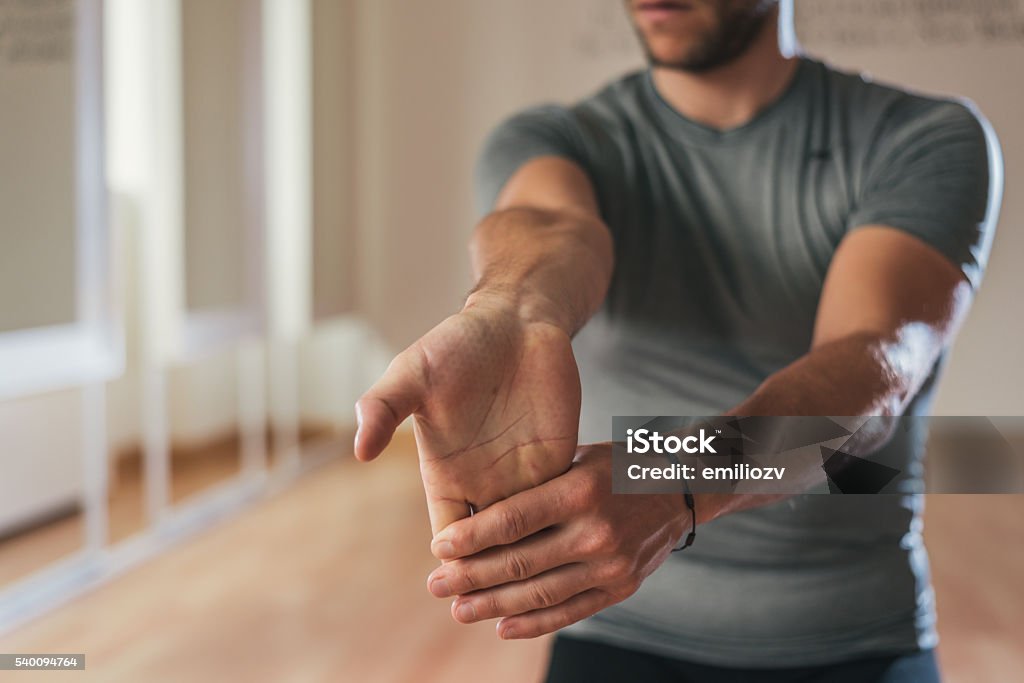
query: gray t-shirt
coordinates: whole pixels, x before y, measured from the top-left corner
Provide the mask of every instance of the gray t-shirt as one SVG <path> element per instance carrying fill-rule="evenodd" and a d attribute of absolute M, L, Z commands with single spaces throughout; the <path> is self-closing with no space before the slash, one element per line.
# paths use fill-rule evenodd
<path fill-rule="evenodd" d="M 660 97 L 647 70 L 628 75 L 577 105 L 536 107 L 508 119 L 490 136 L 477 170 L 478 208 L 488 211 L 506 181 L 527 159 L 550 154 L 574 160 L 588 174 L 615 242 L 616 268 L 606 303 L 573 341 L 584 390 L 581 443 L 610 439 L 612 415 L 716 415 L 740 403 L 767 377 L 808 352 L 822 283 L 839 242 L 859 226 L 882 224 L 908 232 L 946 255 L 976 287 L 982 275 L 998 211 L 998 143 L 970 104 L 910 94 L 803 58 L 787 91 L 746 125 L 722 132 L 683 117 Z M 920 495 L 867 496 L 809 495 L 721 518 L 701 528 L 694 546 L 671 556 L 632 597 L 566 630 L 567 634 L 712 664 L 758 667 L 815 665 L 873 653 L 910 651 L 935 645 L 934 609 L 920 527 Z M 925 435 L 915 419 L 913 429 L 899 432 L 882 454 L 916 477 Z M 927 414 L 941 361 L 906 414 Z"/>

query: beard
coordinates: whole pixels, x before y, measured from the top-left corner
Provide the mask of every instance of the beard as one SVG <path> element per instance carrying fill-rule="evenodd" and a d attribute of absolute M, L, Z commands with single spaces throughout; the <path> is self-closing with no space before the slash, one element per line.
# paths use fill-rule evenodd
<path fill-rule="evenodd" d="M 753 7 L 728 7 L 726 3 L 716 3 L 715 8 L 716 19 L 715 26 L 698 37 L 682 56 L 674 59 L 659 58 L 644 35 L 638 31 L 641 44 L 651 66 L 696 73 L 707 72 L 729 63 L 744 53 L 764 28 L 775 2 L 759 2 Z"/>

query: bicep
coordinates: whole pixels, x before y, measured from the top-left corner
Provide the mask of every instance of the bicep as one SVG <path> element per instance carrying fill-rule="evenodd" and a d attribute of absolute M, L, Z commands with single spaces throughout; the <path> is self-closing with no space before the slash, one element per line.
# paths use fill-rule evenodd
<path fill-rule="evenodd" d="M 856 335 L 876 337 L 889 343 L 903 368 L 922 382 L 943 348 L 950 342 L 971 301 L 973 289 L 963 271 L 936 249 L 904 231 L 883 225 L 868 225 L 851 231 L 838 247 L 826 276 L 817 312 L 812 347 L 817 347 L 839 339 Z"/>
<path fill-rule="evenodd" d="M 556 105 L 545 105 L 520 112 L 505 120 L 494 129 L 483 144 L 474 169 L 474 192 L 478 213 L 483 216 L 508 208 L 530 208 L 550 211 L 569 209 L 597 215 L 597 202 L 589 173 L 595 152 L 594 142 L 581 126 L 578 116 L 570 109 Z"/>
<path fill-rule="evenodd" d="M 527 161 L 515 171 L 501 189 L 494 206 L 495 211 L 524 208 L 552 211 L 569 211 L 583 214 L 595 219 L 599 217 L 598 203 L 592 183 L 583 169 L 575 162 L 559 156 L 542 156 Z"/>

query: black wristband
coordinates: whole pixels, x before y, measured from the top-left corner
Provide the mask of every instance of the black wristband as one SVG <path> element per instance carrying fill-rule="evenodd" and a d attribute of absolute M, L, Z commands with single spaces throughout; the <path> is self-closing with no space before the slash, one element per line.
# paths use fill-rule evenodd
<path fill-rule="evenodd" d="M 695 523 L 696 519 L 694 498 L 688 489 L 684 494 L 684 500 L 688 509 L 689 509 L 691 518 L 691 529 L 681 546 L 672 550 L 672 552 L 677 552 L 688 548 L 693 542 L 695 538 Z"/>
<path fill-rule="evenodd" d="M 693 544 L 696 534 L 696 517 L 694 497 L 690 490 L 688 483 L 684 480 L 683 482 L 684 492 L 683 492 L 685 504 L 690 512 L 691 520 L 691 528 L 681 546 L 675 548 L 670 552 L 678 552 L 687 548 Z M 679 465 L 678 457 L 674 454 L 670 453 L 668 457 L 674 464 Z"/>

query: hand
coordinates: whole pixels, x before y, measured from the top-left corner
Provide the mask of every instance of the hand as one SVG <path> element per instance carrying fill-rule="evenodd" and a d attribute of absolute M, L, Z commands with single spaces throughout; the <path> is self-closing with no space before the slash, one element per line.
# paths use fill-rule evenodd
<path fill-rule="evenodd" d="M 431 550 L 444 563 L 428 577 L 428 589 L 437 597 L 459 596 L 452 604 L 453 617 L 464 624 L 501 616 L 496 631 L 502 639 L 533 638 L 565 627 L 629 597 L 666 557 L 689 529 L 690 519 L 682 495 L 611 494 L 611 443 L 581 447 L 572 468 L 564 475 L 495 504 L 472 517 L 452 524 L 435 537 Z"/>
<path fill-rule="evenodd" d="M 373 459 L 387 446 L 397 426 L 411 414 L 415 415 L 414 428 L 432 528 L 435 534 L 450 523 L 497 501 L 563 474 L 571 465 L 577 441 L 581 395 L 579 377 L 568 333 L 539 316 L 528 316 L 508 298 L 475 294 L 462 312 L 450 317 L 394 359 L 384 376 L 357 402 L 360 425 L 356 438 L 355 456 L 364 462 Z"/>

